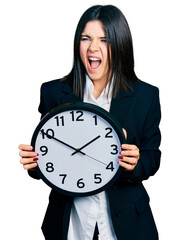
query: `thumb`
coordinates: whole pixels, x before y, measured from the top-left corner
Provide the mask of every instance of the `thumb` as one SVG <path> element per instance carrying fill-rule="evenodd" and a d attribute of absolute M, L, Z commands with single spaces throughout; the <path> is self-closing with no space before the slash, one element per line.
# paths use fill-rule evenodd
<path fill-rule="evenodd" d="M 125 138 L 126 140 L 127 138 L 127 131 L 123 128 L 122 128 Z"/>

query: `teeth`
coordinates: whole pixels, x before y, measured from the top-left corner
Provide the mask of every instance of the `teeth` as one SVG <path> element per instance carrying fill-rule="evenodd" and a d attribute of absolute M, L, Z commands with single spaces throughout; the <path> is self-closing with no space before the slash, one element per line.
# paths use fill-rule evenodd
<path fill-rule="evenodd" d="M 94 61 L 100 61 L 100 59 L 92 57 L 89 57 L 89 60 Z"/>

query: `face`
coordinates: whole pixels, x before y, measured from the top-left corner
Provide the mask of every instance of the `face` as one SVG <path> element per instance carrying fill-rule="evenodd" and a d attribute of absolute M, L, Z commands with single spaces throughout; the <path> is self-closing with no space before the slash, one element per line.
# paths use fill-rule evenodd
<path fill-rule="evenodd" d="M 83 63 L 85 67 L 87 73 L 93 82 L 95 81 L 103 85 L 104 86 L 107 80 L 108 68 L 108 54 L 106 38 L 103 26 L 101 22 L 97 20 L 92 20 L 94 21 L 89 21 L 86 25 L 81 35 L 80 46 L 80 56 Z"/>

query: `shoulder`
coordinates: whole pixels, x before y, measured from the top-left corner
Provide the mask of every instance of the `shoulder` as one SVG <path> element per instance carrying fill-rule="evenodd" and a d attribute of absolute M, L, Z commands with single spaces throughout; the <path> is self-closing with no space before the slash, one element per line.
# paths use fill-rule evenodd
<path fill-rule="evenodd" d="M 158 94 L 159 93 L 159 89 L 157 87 L 145 82 L 140 80 L 141 81 L 136 82 L 132 84 L 132 90 L 135 94 L 136 95 L 147 96 L 145 97 L 151 96 L 155 94 Z"/>
<path fill-rule="evenodd" d="M 63 77 L 62 79 L 50 80 L 52 81 L 44 82 L 41 86 L 41 93 L 42 95 L 51 96 L 58 96 L 64 92 L 68 92 L 72 93 L 72 89 L 67 81 L 64 81 Z"/>
<path fill-rule="evenodd" d="M 141 81 L 136 82 L 132 84 L 132 88 L 131 93 L 135 98 L 139 102 L 144 105 L 146 105 L 146 103 L 151 103 L 153 100 L 158 101 L 159 97 L 159 89 L 157 87 L 145 82 L 140 80 Z"/>
<path fill-rule="evenodd" d="M 138 115 L 142 117 L 143 112 L 146 117 L 150 112 L 152 117 L 153 114 L 158 114 L 159 117 L 160 115 L 160 103 L 159 94 L 159 90 L 157 87 L 145 82 L 141 81 L 140 81 L 133 84 L 134 103 L 136 107 L 136 111 L 140 114 Z"/>
<path fill-rule="evenodd" d="M 40 102 L 39 109 L 40 112 L 43 116 L 48 112 L 54 108 L 62 104 L 61 101 L 61 100 L 67 93 L 71 93 L 72 91 L 70 86 L 67 81 L 63 81 L 63 79 L 55 79 L 57 80 L 53 80 L 43 83 L 41 86 Z"/>
<path fill-rule="evenodd" d="M 57 80 L 53 80 L 46 82 L 44 82 L 41 86 L 41 90 L 44 92 L 54 91 L 56 89 L 60 90 L 61 89 L 62 89 L 65 83 L 65 82 L 62 81 L 62 79 L 55 79 Z"/>
<path fill-rule="evenodd" d="M 132 89 L 125 93 L 126 99 L 129 103 L 130 101 L 130 99 L 126 98 L 131 96 L 131 102 L 134 107 L 135 105 L 137 110 L 138 107 L 142 112 L 142 109 L 144 109 L 144 111 L 148 111 L 151 107 L 155 105 L 159 106 L 160 101 L 159 98 L 159 90 L 157 87 L 145 82 L 140 80 L 140 81 L 132 83 L 131 86 Z"/>

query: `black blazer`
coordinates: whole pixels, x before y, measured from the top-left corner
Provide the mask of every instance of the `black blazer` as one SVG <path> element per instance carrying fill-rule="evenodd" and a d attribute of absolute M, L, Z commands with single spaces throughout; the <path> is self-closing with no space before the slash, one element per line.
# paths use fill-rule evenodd
<path fill-rule="evenodd" d="M 112 220 L 117 238 L 121 240 L 158 240 L 158 234 L 149 204 L 149 197 L 141 181 L 148 179 L 151 176 L 155 174 L 159 167 L 161 154 L 159 148 L 161 136 L 160 138 L 159 124 L 161 115 L 160 113 L 159 92 L 158 88 L 152 86 L 146 83 L 140 81 L 132 84 L 132 89 L 126 92 L 120 91 L 119 95 L 111 101 L 110 113 L 115 116 L 120 123 L 122 127 L 126 129 L 127 133 L 127 143 L 136 145 L 140 150 L 140 158 L 136 167 L 132 172 L 124 172 L 113 186 L 107 190 L 110 206 Z M 68 228 L 71 206 L 73 198 L 62 195 L 52 190 L 49 199 L 49 203 L 42 227 L 42 229 L 46 240 L 63 240 L 67 239 Z M 39 110 L 43 116 L 54 108 L 62 104 L 78 101 L 82 101 L 73 95 L 72 90 L 68 83 L 60 80 L 55 80 L 42 84 L 41 91 L 41 98 Z M 38 179 L 36 172 L 28 171 L 31 176 Z"/>

